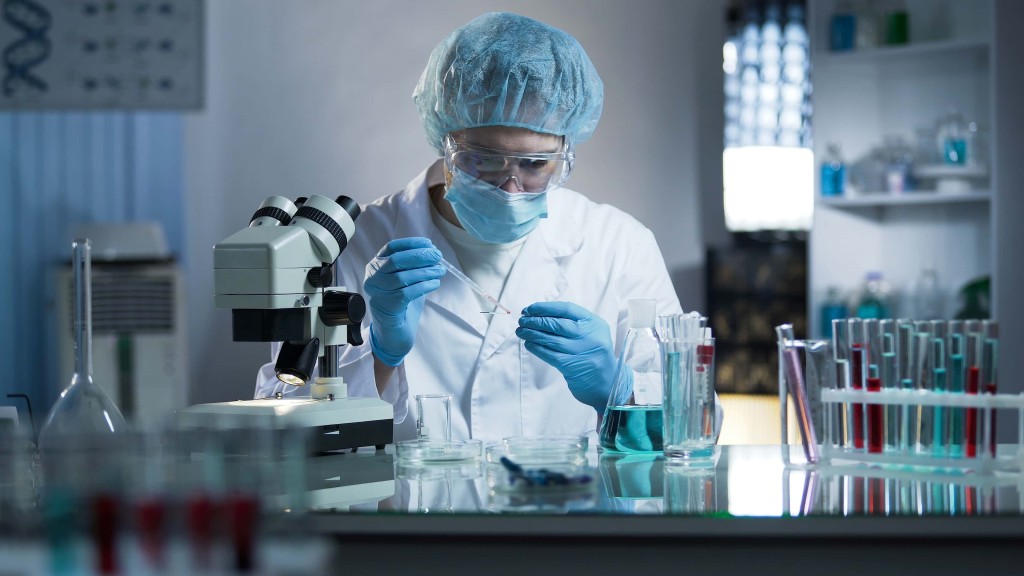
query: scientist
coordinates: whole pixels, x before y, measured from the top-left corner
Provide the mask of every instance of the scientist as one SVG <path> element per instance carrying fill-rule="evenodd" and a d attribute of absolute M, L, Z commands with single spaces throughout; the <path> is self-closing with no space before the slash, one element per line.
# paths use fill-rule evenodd
<path fill-rule="evenodd" d="M 441 157 L 399 192 L 365 206 L 357 222 L 357 232 L 337 262 L 337 284 L 362 293 L 370 310 L 362 331 L 366 345 L 345 347 L 340 361 L 350 396 L 379 396 L 395 406 L 396 440 L 415 437 L 414 417 L 407 418 L 413 395 L 448 393 L 453 394 L 452 437 L 495 441 L 504 437 L 566 434 L 594 436 L 611 388 L 616 356 L 627 329 L 627 302 L 631 299 L 656 299 L 658 315 L 682 312 L 653 233 L 630 216 L 563 187 L 573 168 L 575 147 L 589 138 L 598 124 L 603 104 L 603 83 L 581 45 L 567 33 L 526 17 L 493 12 L 477 18 L 451 34 L 434 49 L 413 94 L 429 143 Z M 446 272 L 441 257 L 454 264 L 515 314 L 485 314 L 496 307 Z M 272 362 L 261 369 L 256 396 L 265 396 L 276 384 Z"/>

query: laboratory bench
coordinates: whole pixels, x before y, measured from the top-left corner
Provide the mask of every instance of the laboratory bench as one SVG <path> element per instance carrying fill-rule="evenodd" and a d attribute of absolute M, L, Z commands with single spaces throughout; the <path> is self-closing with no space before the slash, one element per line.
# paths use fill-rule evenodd
<path fill-rule="evenodd" d="M 325 483 L 310 490 L 311 514 L 290 520 L 309 533 L 333 538 L 336 558 L 348 567 L 392 573 L 398 569 L 423 568 L 427 574 L 486 568 L 487 573 L 521 573 L 526 570 L 608 573 L 649 568 L 706 569 L 722 573 L 789 574 L 823 570 L 830 574 L 901 573 L 947 573 L 960 569 L 991 574 L 1024 572 L 1024 482 L 1020 475 L 874 466 L 860 464 L 804 466 L 783 463 L 799 460 L 796 446 L 720 446 L 713 462 L 695 466 L 667 465 L 661 456 L 588 452 L 584 473 L 593 476 L 593 484 L 567 489 L 510 490 L 500 468 L 486 462 L 411 466 L 397 460 L 391 446 L 384 450 L 327 456 L 320 462 Z M 358 479 L 369 491 L 345 493 L 349 470 L 363 474 L 376 465 L 377 477 Z M 384 472 L 394 465 L 393 484 Z M 330 490 L 337 490 L 339 500 L 331 503 Z"/>
<path fill-rule="evenodd" d="M 136 481 L 160 471 L 181 496 L 169 498 L 168 548 L 185 560 L 189 543 L 195 548 L 194 503 L 185 497 L 206 485 L 206 494 L 224 498 L 220 542 L 232 542 L 241 535 L 253 541 L 264 574 L 393 574 L 410 569 L 418 574 L 616 573 L 650 569 L 703 570 L 726 574 L 806 574 L 821 571 L 831 575 L 881 573 L 919 574 L 964 573 L 1007 574 L 1024 572 L 1024 478 L 1019 474 L 853 464 L 799 465 L 800 446 L 719 446 L 713 459 L 682 465 L 667 463 L 660 455 L 603 453 L 592 446 L 572 465 L 547 467 L 572 481 L 537 487 L 511 481 L 509 471 L 485 457 L 452 462 L 408 463 L 390 445 L 381 451 L 370 448 L 324 455 L 214 457 L 186 450 L 187 457 L 155 466 L 150 457 L 127 462 L 137 484 L 126 483 L 121 493 L 123 550 L 146 539 L 127 508 L 137 506 L 146 485 Z M 11 505 L 24 484 L 7 484 L 0 499 L 0 573 L 36 574 L 53 556 L 54 528 L 44 513 Z M 237 515 L 239 495 L 254 494 L 263 513 L 252 513 L 250 531 Z M 102 458 L 90 454 L 91 469 L 74 465 L 83 480 L 102 477 Z M 79 549 L 98 537 L 80 517 Z M 18 515 L 37 518 L 35 529 L 10 522 Z"/>

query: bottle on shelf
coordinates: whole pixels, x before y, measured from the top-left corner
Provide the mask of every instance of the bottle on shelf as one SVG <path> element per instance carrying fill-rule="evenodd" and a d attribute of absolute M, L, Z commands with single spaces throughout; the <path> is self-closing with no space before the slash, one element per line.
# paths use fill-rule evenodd
<path fill-rule="evenodd" d="M 904 0 L 888 0 L 883 12 L 884 16 L 884 39 L 886 45 L 903 45 L 909 43 L 909 15 Z"/>
<path fill-rule="evenodd" d="M 960 113 L 955 109 L 950 109 L 946 116 L 941 120 L 937 132 L 937 146 L 942 163 L 948 165 L 966 165 L 969 154 L 968 145 L 970 137 L 968 127 Z"/>
<path fill-rule="evenodd" d="M 879 21 L 877 7 L 874 0 L 859 0 L 856 7 L 855 12 L 856 31 L 855 36 L 855 48 L 859 50 L 877 47 L 879 43 Z"/>
<path fill-rule="evenodd" d="M 867 319 L 882 319 L 891 317 L 891 292 L 888 283 L 884 281 L 882 273 L 878 271 L 869 271 L 866 275 L 865 281 L 860 291 L 856 302 L 855 311 L 857 317 Z"/>
<path fill-rule="evenodd" d="M 848 310 L 846 304 L 842 299 L 840 289 L 835 286 L 829 286 L 826 297 L 821 306 L 821 331 L 823 338 L 830 339 L 832 336 L 832 321 L 836 319 L 842 319 L 848 317 Z"/>
<path fill-rule="evenodd" d="M 827 197 L 833 197 L 842 196 L 845 190 L 846 168 L 841 156 L 840 146 L 836 143 L 829 143 L 827 147 L 827 154 L 822 164 L 821 171 L 821 184 L 822 196 Z"/>
<path fill-rule="evenodd" d="M 883 147 L 886 159 L 886 190 L 891 193 L 897 194 L 913 190 L 912 168 L 913 158 L 910 147 L 900 136 L 887 136 Z"/>
<path fill-rule="evenodd" d="M 834 12 L 831 18 L 830 39 L 830 47 L 832 52 L 840 52 L 852 50 L 854 46 L 856 30 L 856 20 L 851 1 L 842 1 L 837 4 Z"/>
<path fill-rule="evenodd" d="M 922 270 L 915 285 L 913 307 L 915 319 L 924 320 L 941 319 L 945 318 L 944 293 L 942 289 L 937 271 L 933 266 L 927 265 Z"/>

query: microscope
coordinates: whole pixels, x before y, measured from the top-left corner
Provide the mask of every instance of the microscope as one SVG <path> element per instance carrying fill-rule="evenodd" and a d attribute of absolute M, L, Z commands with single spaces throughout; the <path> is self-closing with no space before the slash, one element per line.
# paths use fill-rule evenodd
<path fill-rule="evenodd" d="M 292 201 L 278 195 L 266 199 L 252 217 L 248 226 L 214 246 L 215 307 L 231 309 L 234 342 L 282 342 L 274 369 L 283 386 L 310 386 L 310 397 L 286 397 L 279 392 L 270 397 L 190 406 L 178 413 L 178 423 L 184 427 L 224 428 L 255 427 L 279 429 L 311 428 L 313 453 L 368 446 L 380 448 L 393 441 L 393 406 L 377 398 L 347 397 L 347 386 L 339 372 L 342 345 L 362 345 L 360 325 L 367 308 L 361 295 L 333 287 L 333 265 L 355 232 L 355 220 L 361 212 L 357 203 L 345 195 L 333 200 L 319 195 Z"/>

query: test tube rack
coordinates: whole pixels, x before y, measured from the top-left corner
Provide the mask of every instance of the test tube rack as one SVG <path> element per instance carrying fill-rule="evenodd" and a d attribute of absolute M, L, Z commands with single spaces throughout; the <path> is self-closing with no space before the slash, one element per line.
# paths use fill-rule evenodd
<path fill-rule="evenodd" d="M 823 389 L 820 398 L 824 414 L 822 457 L 832 465 L 871 463 L 891 465 L 969 470 L 981 473 L 1024 471 L 1024 394 L 966 394 L 916 390 L 892 390 L 870 391 L 847 389 Z M 842 437 L 843 423 L 834 421 L 838 414 L 849 413 L 847 407 L 860 404 L 904 407 L 916 414 L 926 407 L 945 407 L 951 410 L 977 410 L 980 432 L 975 456 L 950 456 L 947 450 L 937 451 L 929 445 L 922 446 L 920 442 L 894 449 L 887 445 L 882 452 L 871 452 L 866 449 L 849 447 Z M 1016 446 L 997 452 L 993 451 L 992 419 L 999 410 L 1015 410 L 1018 414 L 1018 436 Z M 830 405 L 838 406 L 841 410 L 829 409 Z"/>
<path fill-rule="evenodd" d="M 1017 512 L 1024 513 L 1024 479 L 1018 474 L 978 474 L 971 470 L 932 469 L 925 467 L 889 466 L 883 467 L 867 463 L 851 466 L 848 462 L 844 465 L 819 464 L 813 467 L 787 467 L 783 474 L 783 509 L 793 515 L 810 515 L 855 516 L 859 515 L 904 516 L 921 516 L 932 515 L 963 516 L 1001 514 Z M 798 451 L 797 446 L 785 446 L 784 450 Z"/>

